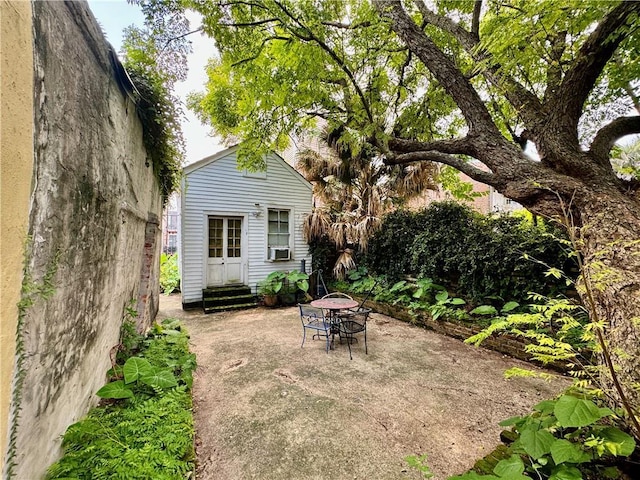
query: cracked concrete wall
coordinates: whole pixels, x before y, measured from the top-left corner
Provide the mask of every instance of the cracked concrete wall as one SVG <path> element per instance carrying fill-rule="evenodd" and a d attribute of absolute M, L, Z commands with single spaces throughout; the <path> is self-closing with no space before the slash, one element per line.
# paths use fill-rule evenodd
<path fill-rule="evenodd" d="M 32 2 L 34 42 L 34 167 L 29 218 L 29 241 L 26 254 L 30 287 L 51 286 L 51 296 L 33 295 L 34 304 L 27 309 L 21 334 L 24 345 L 23 383 L 12 409 L 20 408 L 19 417 L 11 416 L 8 427 L 15 435 L 15 454 L 6 459 L 15 463 L 13 478 L 40 478 L 60 453 L 60 437 L 69 425 L 81 418 L 98 400 L 94 393 L 106 382 L 104 373 L 110 366 L 110 352 L 117 343 L 125 309 L 129 305 L 138 310 L 138 326 L 140 331 L 149 326 L 157 311 L 160 238 L 159 222 L 162 206 L 161 194 L 143 145 L 142 128 L 133 104 L 122 91 L 116 79 L 108 45 L 86 2 L 38 2 Z"/>

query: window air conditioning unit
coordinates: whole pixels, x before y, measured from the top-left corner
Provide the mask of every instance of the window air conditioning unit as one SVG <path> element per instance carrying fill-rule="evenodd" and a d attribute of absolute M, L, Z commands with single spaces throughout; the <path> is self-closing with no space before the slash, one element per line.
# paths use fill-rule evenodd
<path fill-rule="evenodd" d="M 290 248 L 270 247 L 269 250 L 269 260 L 290 260 Z"/>

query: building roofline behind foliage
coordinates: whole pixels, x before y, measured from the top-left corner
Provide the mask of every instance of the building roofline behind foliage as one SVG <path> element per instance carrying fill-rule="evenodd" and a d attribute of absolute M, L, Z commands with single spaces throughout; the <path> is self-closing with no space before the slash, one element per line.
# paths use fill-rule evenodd
<path fill-rule="evenodd" d="M 237 144 L 232 146 L 204 158 L 184 167 L 183 170 L 184 175 L 188 175 L 218 160 L 236 152 L 241 145 Z M 271 152 L 276 159 L 278 161 L 287 168 L 310 190 L 313 188 L 310 182 L 305 179 L 304 176 L 284 160 L 282 156 L 275 152 Z"/>

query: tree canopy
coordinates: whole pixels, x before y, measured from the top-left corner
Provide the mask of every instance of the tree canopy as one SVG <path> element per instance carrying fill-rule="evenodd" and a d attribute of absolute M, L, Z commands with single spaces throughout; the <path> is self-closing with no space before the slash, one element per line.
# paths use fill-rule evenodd
<path fill-rule="evenodd" d="M 249 165 L 268 149 L 282 149 L 291 133 L 299 133 L 319 118 L 342 127 L 341 142 L 351 145 L 356 155 L 364 140 L 373 145 L 389 164 L 433 160 L 452 166 L 528 205 L 527 198 L 540 194 L 531 186 L 520 185 L 523 176 L 548 179 L 546 187 L 556 189 L 565 179 L 551 175 L 577 169 L 583 160 L 566 161 L 567 150 L 579 155 L 586 149 L 604 164 L 614 140 L 625 134 L 640 131 L 640 116 L 627 116 L 636 101 L 640 74 L 638 2 L 527 1 L 495 2 L 467 1 L 411 2 L 379 1 L 304 1 L 264 0 L 230 1 L 194 5 L 204 16 L 204 30 L 215 39 L 221 56 L 210 61 L 207 91 L 193 95 L 189 104 L 225 138 L 246 140 L 242 154 Z M 520 146 L 532 141 L 542 162 L 534 162 L 523 154 Z M 489 167 L 490 172 L 479 170 L 466 161 L 473 156 Z M 548 130 L 559 132 L 549 140 Z"/>

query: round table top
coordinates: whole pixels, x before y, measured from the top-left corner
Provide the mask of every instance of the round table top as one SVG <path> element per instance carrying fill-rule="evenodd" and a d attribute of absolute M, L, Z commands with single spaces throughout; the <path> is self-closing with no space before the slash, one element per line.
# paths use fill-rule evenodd
<path fill-rule="evenodd" d="M 330 310 L 337 310 L 353 308 L 358 306 L 358 302 L 352 299 L 343 297 L 331 297 L 327 298 L 323 298 L 315 300 L 310 303 L 311 306 Z"/>

